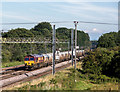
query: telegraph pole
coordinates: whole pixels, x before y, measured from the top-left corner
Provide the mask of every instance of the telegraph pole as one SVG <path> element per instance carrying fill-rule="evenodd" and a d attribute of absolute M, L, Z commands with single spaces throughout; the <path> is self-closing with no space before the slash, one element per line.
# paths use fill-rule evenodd
<path fill-rule="evenodd" d="M 55 29 L 55 25 L 53 25 L 53 51 L 52 49 L 53 54 L 52 67 L 52 72 L 53 76 L 55 72 L 55 42 L 56 44 L 55 39 L 55 33 L 56 35 Z"/>
<path fill-rule="evenodd" d="M 76 52 L 77 40 L 77 26 L 78 22 L 76 21 L 74 21 L 75 27 L 75 60 L 74 65 L 75 63 L 74 67 L 76 70 Z"/>
<path fill-rule="evenodd" d="M 72 65 L 73 67 L 73 53 L 74 41 L 73 42 L 74 36 L 74 30 L 71 30 L 71 44 L 72 56 L 71 54 Z"/>

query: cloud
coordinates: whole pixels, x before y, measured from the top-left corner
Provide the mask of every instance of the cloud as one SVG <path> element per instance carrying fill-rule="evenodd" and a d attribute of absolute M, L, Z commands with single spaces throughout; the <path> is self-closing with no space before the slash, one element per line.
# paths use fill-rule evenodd
<path fill-rule="evenodd" d="M 98 30 L 95 28 L 93 28 L 93 31 L 96 32 Z"/>
<path fill-rule="evenodd" d="M 101 35 L 102 35 L 104 30 L 100 30 L 96 28 L 92 28 L 94 29 L 86 30 L 84 31 L 89 34 L 90 38 L 90 40 L 98 40 Z"/>
<path fill-rule="evenodd" d="M 116 23 L 118 18 L 117 19 L 118 13 L 117 15 L 118 11 L 117 8 L 107 6 L 98 5 L 98 6 L 94 3 L 83 3 L 77 2 L 77 0 L 74 3 L 72 0 L 68 1 L 69 0 L 63 0 L 67 2 L 66 3 L 62 2 L 63 3 L 47 3 L 47 6 L 44 8 L 36 9 L 34 7 L 30 7 L 31 10 L 27 11 L 23 14 L 20 12 L 14 11 L 16 12 L 10 11 L 3 11 L 3 16 L 5 20 L 10 22 L 13 21 L 19 21 L 17 22 L 24 21 L 36 22 L 39 21 L 64 21 L 62 20 L 68 21 L 66 20 L 71 21 L 76 20 L 81 21 L 85 21 L 102 22 L 107 22 Z M 108 32 L 109 31 L 113 29 L 117 30 L 115 26 L 102 25 L 86 24 L 79 23 L 78 29 L 84 29 L 87 34 L 88 32 L 93 39 L 92 35 L 93 36 L 98 36 L 106 31 Z M 57 24 L 55 25 L 59 27 L 62 26 L 70 27 L 74 28 L 74 26 L 73 24 L 69 24 L 61 23 L 62 24 Z M 46 7 L 46 11 L 49 8 L 50 11 L 47 11 L 45 13 L 41 14 L 37 13 L 42 9 L 44 10 Z M 30 11 L 34 14 L 28 14 L 29 12 Z M 28 9 L 29 7 L 25 8 Z"/>
<path fill-rule="evenodd" d="M 8 18 L 12 20 L 13 19 L 14 21 L 14 19 L 26 21 L 33 21 L 33 19 L 28 17 L 29 16 L 25 16 L 17 13 L 18 12 L 14 13 L 16 12 L 7 11 L 3 11 L 2 15 L 3 19 L 7 19 Z"/>
<path fill-rule="evenodd" d="M 88 3 L 77 3 L 73 2 L 69 4 L 53 4 L 54 8 L 55 7 L 57 8 L 52 9 L 58 12 L 60 12 L 70 14 L 76 17 L 82 17 L 88 19 L 92 19 L 100 21 L 103 20 L 107 19 L 105 20 L 109 21 L 113 21 L 114 18 L 114 21 L 117 21 L 118 13 L 117 15 L 118 11 L 118 10 L 113 7 L 107 7 L 109 6 L 104 7 L 102 6 L 98 6 L 94 4 Z"/>
<path fill-rule="evenodd" d="M 3 17 L 11 18 L 16 19 L 29 21 L 34 21 L 30 19 L 25 17 L 26 16 L 14 15 L 3 15 Z"/>
<path fill-rule="evenodd" d="M 84 31 L 87 33 L 91 33 L 89 34 L 93 33 L 97 33 L 98 34 L 103 33 L 103 30 L 100 30 L 96 28 L 92 28 L 94 29 L 86 30 Z"/>
<path fill-rule="evenodd" d="M 84 20 L 85 18 L 87 21 L 90 20 L 101 21 L 102 23 L 102 20 L 107 20 L 108 22 L 111 21 L 117 21 L 117 10 L 113 8 L 107 7 L 97 6 L 90 3 L 79 3 L 79 2 L 77 3 L 78 0 L 76 0 L 74 3 L 73 0 L 67 1 L 69 0 L 64 0 L 69 4 L 62 4 L 58 3 L 56 4 L 52 3 L 54 4 L 50 5 L 54 7 L 50 9 L 54 10 L 55 12 L 59 12 L 65 15 L 66 14 L 71 15 L 69 16 L 73 16 L 73 18 L 77 19 L 79 18 L 80 20 L 80 18 Z M 28 18 L 26 15 L 26 17 L 20 14 L 18 15 L 19 14 L 15 14 L 11 12 L 12 13 L 7 13 L 3 15 L 6 17 L 18 19 L 20 19 L 28 21 L 36 21 L 33 19 L 36 19 L 36 17 L 30 16 L 33 18 Z M 31 10 L 33 13 L 33 11 L 35 12 L 39 12 L 39 11 L 34 9 L 33 7 Z M 70 2 L 72 3 L 69 3 Z"/>

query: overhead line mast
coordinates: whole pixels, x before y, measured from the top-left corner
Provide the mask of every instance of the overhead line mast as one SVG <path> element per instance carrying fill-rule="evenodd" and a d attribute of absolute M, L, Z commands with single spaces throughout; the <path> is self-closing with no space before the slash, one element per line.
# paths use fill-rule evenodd
<path fill-rule="evenodd" d="M 53 55 L 52 68 L 52 72 L 53 76 L 55 72 L 55 51 L 56 53 L 55 46 L 56 42 L 55 35 L 56 34 L 55 25 L 53 25 L 53 48 L 52 46 L 53 50 Z"/>
<path fill-rule="evenodd" d="M 77 27 L 78 21 L 74 21 L 75 27 L 75 56 L 74 67 L 76 70 L 76 53 L 77 41 Z"/>

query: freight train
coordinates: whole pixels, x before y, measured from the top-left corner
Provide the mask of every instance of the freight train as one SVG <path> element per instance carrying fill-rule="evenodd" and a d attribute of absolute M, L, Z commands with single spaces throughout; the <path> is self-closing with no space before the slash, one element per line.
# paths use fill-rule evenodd
<path fill-rule="evenodd" d="M 46 54 L 39 55 L 37 54 L 33 54 L 25 56 L 24 61 L 26 69 L 27 68 L 37 68 L 43 66 L 47 66 L 52 64 L 53 53 L 48 53 Z M 70 50 L 69 52 L 67 51 L 64 52 L 56 51 L 55 56 L 55 63 L 58 63 L 66 60 L 70 60 L 71 58 L 72 53 Z M 79 57 L 85 54 L 85 51 L 83 50 L 77 50 L 76 53 L 76 57 Z M 74 53 L 73 54 L 74 56 Z"/>

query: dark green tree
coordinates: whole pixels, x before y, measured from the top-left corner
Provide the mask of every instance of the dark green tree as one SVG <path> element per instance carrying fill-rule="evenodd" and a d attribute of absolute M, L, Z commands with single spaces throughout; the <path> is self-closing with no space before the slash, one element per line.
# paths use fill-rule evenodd
<path fill-rule="evenodd" d="M 52 31 L 52 27 L 50 23 L 48 22 L 42 22 L 40 23 L 34 27 L 34 30 L 37 31 L 42 31 L 42 29 L 46 29 L 45 28 L 49 30 L 51 32 Z"/>
<path fill-rule="evenodd" d="M 97 48 L 94 52 L 90 52 L 88 56 L 84 58 L 86 59 L 83 60 L 83 66 L 82 64 L 83 70 L 87 73 L 99 74 L 97 75 L 101 74 L 106 74 L 110 73 L 109 69 L 109 65 L 111 64 L 113 56 L 114 56 L 114 53 L 113 52 L 108 50 L 104 48 Z"/>
<path fill-rule="evenodd" d="M 120 78 L 120 49 L 119 52 L 115 54 L 113 58 L 110 66 L 109 65 L 110 75 L 113 76 Z"/>
<path fill-rule="evenodd" d="M 118 33 L 116 32 L 111 32 L 109 33 L 104 34 L 99 38 L 98 43 L 98 47 L 103 47 L 107 48 L 108 47 L 112 47 L 117 46 L 117 37 Z"/>
<path fill-rule="evenodd" d="M 3 57 L 3 61 L 8 61 L 6 62 L 13 61 L 23 61 L 24 56 L 28 55 L 29 54 L 34 54 L 45 53 L 46 51 L 47 50 L 48 53 L 51 52 L 52 45 L 51 43 L 47 44 L 46 45 L 46 50 L 45 49 L 45 44 L 29 43 L 23 43 L 15 44 L 11 43 L 7 44 L 5 43 L 3 44 L 2 45 Z M 14 41 L 17 41 L 18 38 L 21 38 L 21 41 L 25 39 L 23 38 L 27 38 L 31 39 L 29 40 L 28 41 L 36 39 L 40 39 L 41 41 L 48 40 L 52 40 L 52 27 L 50 23 L 48 22 L 42 22 L 38 24 L 34 27 L 29 30 L 24 28 L 20 28 L 14 29 L 9 30 L 8 32 L 2 33 L 2 37 L 7 39 L 9 38 Z M 69 28 L 61 27 L 63 28 L 57 28 L 56 31 L 56 40 L 63 41 L 69 41 L 71 44 L 71 29 L 67 29 Z M 78 31 L 78 43 L 79 47 L 81 44 L 82 46 L 89 41 L 89 35 L 85 33 L 82 31 Z M 66 43 L 63 44 L 59 43 L 61 44 L 56 43 L 56 48 L 62 48 L 62 51 L 68 50 L 68 44 Z M 9 58 L 6 58 L 7 57 Z"/>
<path fill-rule="evenodd" d="M 34 34 L 31 33 L 31 31 L 24 28 L 16 28 L 18 29 L 13 29 L 8 31 L 8 32 L 3 34 L 2 37 L 14 37 L 12 38 L 19 37 L 34 37 Z"/>
<path fill-rule="evenodd" d="M 120 46 L 120 29 L 118 32 L 117 41 L 117 45 Z"/>

